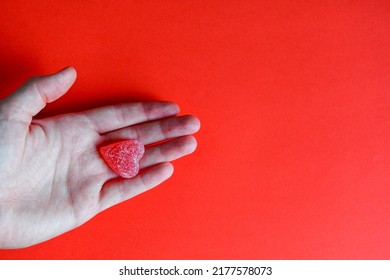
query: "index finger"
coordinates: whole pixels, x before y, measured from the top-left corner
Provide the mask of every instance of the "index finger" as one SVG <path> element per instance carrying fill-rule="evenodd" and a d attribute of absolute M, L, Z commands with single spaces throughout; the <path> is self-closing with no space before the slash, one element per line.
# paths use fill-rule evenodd
<path fill-rule="evenodd" d="M 83 115 L 89 119 L 94 126 L 97 132 L 101 134 L 105 133 L 129 126 L 140 123 L 176 115 L 179 111 L 178 105 L 172 102 L 160 101 L 156 101 L 154 102 L 122 103 L 122 104 L 106 106 L 90 110 L 83 112 Z"/>

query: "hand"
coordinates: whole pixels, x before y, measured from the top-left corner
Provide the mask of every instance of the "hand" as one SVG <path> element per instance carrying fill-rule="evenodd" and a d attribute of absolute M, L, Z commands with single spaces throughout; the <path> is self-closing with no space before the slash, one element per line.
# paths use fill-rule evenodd
<path fill-rule="evenodd" d="M 193 152 L 196 147 L 196 139 L 189 135 L 198 131 L 200 124 L 197 118 L 190 116 L 177 117 L 179 109 L 176 104 L 168 102 L 151 102 L 123 104 L 98 108 L 80 113 L 67 114 L 43 119 L 34 119 L 35 115 L 49 103 L 54 101 L 66 93 L 76 79 L 76 71 L 69 67 L 55 74 L 31 79 L 13 94 L 0 102 L 0 248 L 18 248 L 30 246 L 57 236 L 86 222 L 99 212 L 148 190 L 160 184 L 172 175 L 173 167 L 169 162 Z M 119 178 L 106 164 L 99 153 L 98 146 L 109 142 L 129 138 L 138 139 L 145 145 L 151 144 L 169 139 L 174 139 L 146 148 L 145 154 L 140 163 L 141 172 L 135 177 L 130 179 Z"/>

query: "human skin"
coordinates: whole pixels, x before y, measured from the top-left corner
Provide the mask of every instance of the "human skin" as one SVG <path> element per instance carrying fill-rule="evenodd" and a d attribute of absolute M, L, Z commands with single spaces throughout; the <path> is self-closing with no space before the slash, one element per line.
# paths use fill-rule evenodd
<path fill-rule="evenodd" d="M 176 104 L 169 102 L 154 102 L 126 103 L 98 108 L 78 113 L 65 114 L 43 119 L 34 118 L 47 104 L 56 100 L 65 94 L 75 81 L 76 73 L 74 68 L 68 67 L 52 75 L 32 78 L 15 92 L 0 102 L 0 248 L 23 248 L 48 240 L 81 225 L 100 212 L 150 189 L 160 184 L 171 176 L 173 172 L 171 161 L 192 153 L 196 148 L 197 143 L 192 134 L 200 129 L 200 121 L 195 116 L 177 116 L 179 109 Z M 99 154 L 98 147 L 110 142 L 124 139 L 137 139 L 145 145 L 160 143 L 146 148 L 144 157 L 140 161 L 141 173 L 130 179 L 119 178 L 107 165 Z"/>

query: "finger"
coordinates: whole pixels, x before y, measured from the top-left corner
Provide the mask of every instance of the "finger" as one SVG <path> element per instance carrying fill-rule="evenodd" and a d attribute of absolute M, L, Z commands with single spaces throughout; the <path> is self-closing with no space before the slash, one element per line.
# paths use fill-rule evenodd
<path fill-rule="evenodd" d="M 144 168 L 160 163 L 165 162 L 172 161 L 194 152 L 196 148 L 197 144 L 196 139 L 192 136 L 187 136 L 176 139 L 154 146 L 147 148 L 143 157 L 140 162 L 140 169 Z"/>
<path fill-rule="evenodd" d="M 170 102 L 164 102 L 149 102 L 129 103 L 107 106 L 87 111 L 83 113 L 92 123 L 95 127 L 98 133 L 104 133 L 147 121 L 175 115 L 179 112 L 179 108 L 177 104 Z"/>
<path fill-rule="evenodd" d="M 140 174 L 133 178 L 129 179 L 119 179 L 110 181 L 104 185 L 101 191 L 100 200 L 100 212 L 112 206 L 122 202 L 142 193 L 160 184 L 169 178 L 173 173 L 173 166 L 169 163 L 162 163 L 151 168 L 145 172 Z"/>
<path fill-rule="evenodd" d="M 68 67 L 56 73 L 51 75 L 32 78 L 30 79 L 11 95 L 4 100 L 3 106 L 1 111 L 2 117 L 5 117 L 9 119 L 29 124 L 31 123 L 32 117 L 39 113 L 47 104 L 56 100 L 66 93 L 73 84 L 77 76 L 75 69 L 71 67 Z"/>
<path fill-rule="evenodd" d="M 107 143 L 109 141 L 123 139 L 138 139 L 145 145 L 169 139 L 183 136 L 192 134 L 196 132 L 200 129 L 200 121 L 195 117 L 191 115 L 186 116 L 173 117 L 146 123 L 133 126 L 122 129 L 109 133 L 105 135 Z"/>

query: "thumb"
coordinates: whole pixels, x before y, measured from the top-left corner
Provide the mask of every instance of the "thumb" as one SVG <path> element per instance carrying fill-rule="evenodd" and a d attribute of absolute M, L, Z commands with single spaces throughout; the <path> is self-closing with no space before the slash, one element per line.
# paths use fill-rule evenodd
<path fill-rule="evenodd" d="M 56 73 L 51 75 L 31 78 L 17 90 L 3 101 L 0 108 L 0 113 L 1 117 L 5 117 L 8 119 L 30 124 L 33 117 L 41 111 L 47 104 L 56 100 L 65 94 L 73 84 L 76 78 L 76 70 L 70 66 Z"/>

